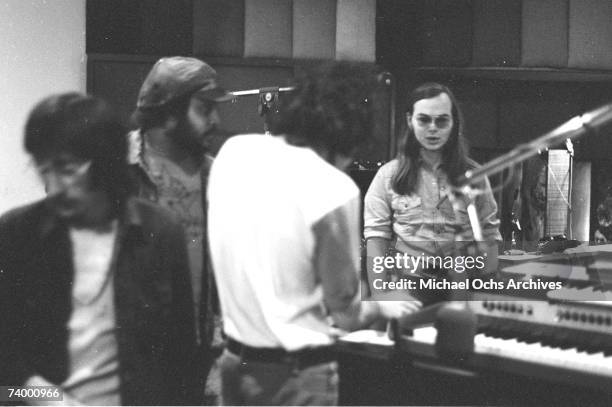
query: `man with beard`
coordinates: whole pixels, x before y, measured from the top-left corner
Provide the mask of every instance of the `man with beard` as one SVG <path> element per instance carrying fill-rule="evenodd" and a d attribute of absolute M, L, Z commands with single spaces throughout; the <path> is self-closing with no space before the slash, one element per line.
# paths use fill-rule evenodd
<path fill-rule="evenodd" d="M 217 84 L 217 76 L 215 70 L 204 62 L 195 58 L 177 56 L 159 59 L 144 80 L 138 96 L 137 107 L 133 117 L 140 128 L 129 135 L 130 148 L 129 159 L 133 165 L 138 181 L 138 194 L 162 205 L 176 214 L 185 228 L 191 275 L 196 326 L 201 352 L 201 381 L 205 380 L 213 358 L 211 350 L 214 341 L 219 342 L 219 330 L 214 328 L 218 315 L 216 296 L 207 254 L 206 229 L 206 185 L 212 160 L 206 140 L 215 132 L 220 121 L 216 104 L 233 98 Z"/>

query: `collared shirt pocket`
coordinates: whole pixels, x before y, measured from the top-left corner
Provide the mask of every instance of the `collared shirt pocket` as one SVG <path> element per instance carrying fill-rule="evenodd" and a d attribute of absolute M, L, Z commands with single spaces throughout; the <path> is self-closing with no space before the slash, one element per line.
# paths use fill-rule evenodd
<path fill-rule="evenodd" d="M 444 213 L 446 220 L 446 231 L 453 233 L 459 233 L 464 234 L 471 231 L 470 223 L 467 208 L 467 201 L 462 200 L 458 203 L 458 207 L 456 209 L 452 207 L 449 202 L 449 208 L 450 212 L 448 215 Z"/>
<path fill-rule="evenodd" d="M 400 195 L 392 198 L 392 205 L 394 216 L 398 222 L 407 225 L 412 225 L 421 224 L 423 221 L 423 205 L 421 197 L 414 195 Z"/>

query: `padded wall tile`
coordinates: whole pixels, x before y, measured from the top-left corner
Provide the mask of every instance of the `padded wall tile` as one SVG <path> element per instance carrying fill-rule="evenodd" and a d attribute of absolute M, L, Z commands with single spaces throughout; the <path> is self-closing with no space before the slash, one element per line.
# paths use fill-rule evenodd
<path fill-rule="evenodd" d="M 471 63 L 472 55 L 472 10 L 471 3 L 467 0 L 435 0 L 424 2 L 423 35 L 423 63 L 427 66 L 466 66 Z"/>
<path fill-rule="evenodd" d="M 568 60 L 568 0 L 523 0 L 522 11 L 522 38 L 521 65 L 525 66 L 548 67 L 566 67 Z"/>
<path fill-rule="evenodd" d="M 376 19 L 376 0 L 337 0 L 336 44 L 336 59 L 341 60 L 351 60 L 367 62 L 374 62 L 376 57 L 376 52 L 375 37 L 376 29 L 375 25 Z"/>
<path fill-rule="evenodd" d="M 292 22 L 293 18 L 292 7 L 292 1 L 288 0 L 245 0 L 245 44 L 244 57 L 267 57 L 292 58 Z"/>
<path fill-rule="evenodd" d="M 336 29 L 336 0 L 293 0 L 293 58 L 332 59 L 335 57 Z"/>
<path fill-rule="evenodd" d="M 581 69 L 612 69 L 612 1 L 606 0 L 570 0 L 569 21 L 569 67 Z"/>
<path fill-rule="evenodd" d="M 472 66 L 518 66 L 520 62 L 521 32 L 521 0 L 472 0 L 474 25 L 473 30 L 473 57 Z"/>
<path fill-rule="evenodd" d="M 245 8 L 244 0 L 193 0 L 193 52 L 197 55 L 242 57 L 244 53 Z"/>

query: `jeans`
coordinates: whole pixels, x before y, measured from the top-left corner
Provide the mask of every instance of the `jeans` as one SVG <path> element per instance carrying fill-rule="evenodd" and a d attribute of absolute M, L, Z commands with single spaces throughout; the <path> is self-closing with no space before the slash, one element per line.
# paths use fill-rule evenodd
<path fill-rule="evenodd" d="M 276 363 L 241 360 L 241 357 L 225 350 L 220 359 L 222 387 L 222 405 L 337 405 L 338 399 L 338 382 L 337 361 L 299 368 L 292 362 L 280 362 Z"/>

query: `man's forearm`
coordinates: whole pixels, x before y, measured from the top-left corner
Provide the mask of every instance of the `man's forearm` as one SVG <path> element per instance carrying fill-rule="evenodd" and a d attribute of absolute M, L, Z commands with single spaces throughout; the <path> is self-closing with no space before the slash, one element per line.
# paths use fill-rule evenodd
<path fill-rule="evenodd" d="M 332 318 L 339 328 L 347 331 L 351 331 L 369 326 L 378 319 L 380 318 L 380 307 L 376 301 L 361 301 L 359 296 L 359 294 L 345 310 L 333 311 L 331 313 Z"/>
<path fill-rule="evenodd" d="M 367 240 L 366 245 L 366 267 L 368 282 L 368 286 L 371 293 L 372 290 L 370 286 L 375 279 L 379 278 L 377 273 L 374 272 L 374 258 L 381 257 L 385 255 L 388 249 L 389 244 L 389 240 L 383 238 L 377 237 L 372 237 Z"/>

